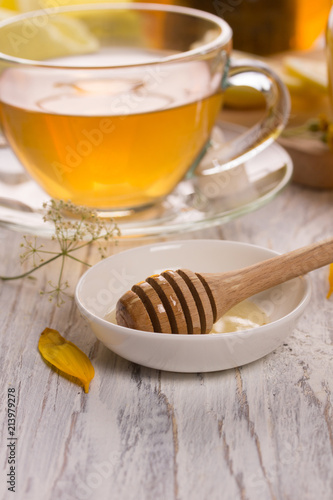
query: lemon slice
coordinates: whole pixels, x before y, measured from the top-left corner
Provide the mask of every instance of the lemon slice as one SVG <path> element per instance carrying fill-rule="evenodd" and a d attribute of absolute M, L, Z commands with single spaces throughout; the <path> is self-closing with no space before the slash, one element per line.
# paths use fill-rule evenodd
<path fill-rule="evenodd" d="M 95 2 L 92 0 L 75 0 L 57 1 L 51 2 L 48 0 L 6 0 L 4 3 L 17 5 L 12 8 L 17 8 L 19 11 L 24 12 L 35 10 L 38 10 L 44 8 L 59 6 L 65 6 L 87 4 L 92 4 Z M 115 2 L 118 0 L 99 0 L 98 4 L 99 3 L 104 3 Z M 122 3 L 133 1 L 134 0 L 122 0 Z"/>
<path fill-rule="evenodd" d="M 299 78 L 305 85 L 314 90 L 326 92 L 328 87 L 328 82 L 327 69 L 326 62 L 324 61 L 306 59 L 295 57 L 286 57 L 283 62 L 286 70 L 290 75 Z"/>
<path fill-rule="evenodd" d="M 17 9 L 17 4 L 16 0 L 0 0 L 0 11 L 1 13 L 2 9 L 8 9 L 14 11 L 18 10 Z"/>
<path fill-rule="evenodd" d="M 2 27 L 2 36 L 0 40 L 0 51 L 11 56 L 34 60 L 40 60 L 56 58 L 74 55 L 93 53 L 99 49 L 99 43 L 84 23 L 77 19 L 73 19 L 61 16 L 55 16 L 49 19 L 47 25 L 36 28 L 32 24 L 29 38 L 22 36 L 22 25 L 13 23 L 7 26 Z"/>
<path fill-rule="evenodd" d="M 225 92 L 224 101 L 224 105 L 231 108 L 236 109 L 253 109 L 265 107 L 266 103 L 264 96 L 258 91 L 250 87 L 244 86 L 240 86 L 238 87 L 232 87 L 228 88 Z"/>
<path fill-rule="evenodd" d="M 281 61 L 272 60 L 263 58 L 259 59 L 266 63 L 281 79 L 291 93 L 292 101 L 297 100 L 303 101 L 308 98 L 320 100 L 326 95 L 328 83 L 326 64 L 324 60 L 321 61 L 296 57 L 292 56 L 288 56 Z M 263 97 L 260 93 L 248 87 L 232 87 L 225 92 L 225 103 L 226 107 L 243 109 L 258 108 L 263 107 L 265 104 Z M 252 55 L 234 51 L 232 59 L 237 60 L 247 58 L 258 58 Z"/>
<path fill-rule="evenodd" d="M 245 87 L 230 87 L 225 93 L 225 106 L 236 109 L 252 109 L 265 107 L 266 102 L 262 94 L 252 88 L 244 86 Z M 269 66 L 282 80 L 292 94 L 299 94 L 303 95 L 307 91 L 303 81 L 299 78 L 286 72 L 281 63 L 271 59 L 259 58 L 257 56 L 238 51 L 233 51 L 232 55 L 232 59 L 236 61 L 243 59 L 255 59 L 263 62 Z"/>

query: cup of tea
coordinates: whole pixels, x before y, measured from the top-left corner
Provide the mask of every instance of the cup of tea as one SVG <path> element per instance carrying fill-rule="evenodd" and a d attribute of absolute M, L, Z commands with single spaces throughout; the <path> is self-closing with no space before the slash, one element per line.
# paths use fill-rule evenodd
<path fill-rule="evenodd" d="M 285 125 L 289 111 L 288 93 L 277 75 L 261 63 L 250 60 L 231 65 L 232 30 L 225 21 L 214 15 L 185 7 L 149 4 L 128 4 L 124 3 L 75 6 L 46 9 L 10 18 L 0 24 L 0 119 L 6 139 L 22 164 L 35 180 L 52 198 L 67 200 L 101 210 L 139 209 L 153 204 L 167 196 L 186 175 L 210 176 L 238 165 L 274 140 Z M 229 86 L 252 86 L 264 94 L 267 102 L 267 112 L 262 120 L 208 161 L 198 174 L 195 168 L 209 149 L 211 133 L 223 103 L 224 93 Z"/>

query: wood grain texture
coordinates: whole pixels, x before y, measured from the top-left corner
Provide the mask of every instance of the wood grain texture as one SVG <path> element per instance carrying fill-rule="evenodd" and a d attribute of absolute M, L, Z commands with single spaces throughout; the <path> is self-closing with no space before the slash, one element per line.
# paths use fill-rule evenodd
<path fill-rule="evenodd" d="M 171 283 L 173 289 L 176 291 L 177 297 L 182 306 L 182 310 L 186 313 L 185 314 L 187 325 L 187 332 L 191 332 L 194 334 L 201 334 L 201 325 L 199 313 L 197 309 L 195 301 L 192 294 L 188 294 L 188 287 L 186 283 L 176 271 L 169 270 L 162 273 L 162 276 Z"/>
<path fill-rule="evenodd" d="M 196 305 L 196 309 L 199 313 L 201 325 L 201 334 L 207 334 L 211 330 L 213 323 L 213 312 L 211 303 L 206 291 L 203 285 L 197 275 L 191 270 L 185 269 L 177 270 L 177 272 L 184 280 L 188 286 L 189 291 L 185 297 L 185 299 L 188 305 L 190 304 L 189 300 L 190 294 L 194 298 Z M 195 309 L 191 310 L 190 311 L 192 318 L 192 311 L 195 316 Z"/>
<path fill-rule="evenodd" d="M 169 282 L 161 275 L 156 275 L 151 277 L 147 278 L 147 280 L 156 290 L 159 295 L 166 310 L 169 318 L 171 327 L 173 332 L 177 334 L 180 332 L 184 334 L 188 334 L 187 324 L 185 314 L 178 298 L 174 290 Z"/>
<path fill-rule="evenodd" d="M 326 301 L 328 269 L 312 272 L 313 298 L 297 328 L 284 345 L 263 359 L 238 369 L 208 374 L 181 374 L 162 372 L 135 365 L 115 355 L 98 342 L 71 302 L 59 309 L 39 295 L 39 289 L 57 276 L 57 263 L 40 271 L 36 283 L 29 280 L 0 283 L 0 332 L 1 400 L 0 499 L 39 500 L 113 499 L 118 500 L 314 500 L 330 500 L 333 496 L 333 367 L 332 356 L 333 334 L 333 301 Z M 332 235 L 333 193 L 312 191 L 292 185 L 267 207 L 221 227 L 181 236 L 185 238 L 224 238 L 253 243 L 285 252 Z M 39 335 L 46 326 L 56 329 L 88 354 L 94 364 L 96 372 L 89 394 L 53 372 L 42 361 L 37 349 Z M 18 477 L 16 494 L 7 491 L 7 440 L 6 396 L 9 384 L 18 392 L 17 425 Z M 18 272 L 19 235 L 0 228 L 0 274 Z M 74 264 L 67 273 L 71 283 L 75 283 L 83 270 L 81 264 Z M 97 262 L 94 251 L 81 257 Z M 118 251 L 131 245 L 128 241 L 113 250 Z"/>

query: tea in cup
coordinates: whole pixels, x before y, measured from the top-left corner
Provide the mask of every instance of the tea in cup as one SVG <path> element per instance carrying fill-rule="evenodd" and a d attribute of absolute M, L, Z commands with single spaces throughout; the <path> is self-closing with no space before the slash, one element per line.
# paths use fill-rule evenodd
<path fill-rule="evenodd" d="M 101 210 L 118 210 L 139 209 L 151 205 L 166 197 L 188 173 L 195 175 L 195 168 L 209 147 L 211 132 L 221 109 L 225 89 L 231 85 L 249 85 L 264 93 L 268 103 L 268 112 L 263 120 L 229 147 L 222 158 L 217 158 L 199 175 L 210 175 L 235 166 L 264 147 L 278 135 L 286 122 L 289 110 L 288 92 L 275 74 L 259 63 L 247 61 L 234 67 L 230 66 L 232 31 L 222 19 L 211 14 L 183 7 L 146 4 L 100 4 L 47 9 L 12 18 L 0 24 L 0 116 L 3 129 L 9 144 L 23 165 L 35 180 L 52 198 L 67 200 Z"/>

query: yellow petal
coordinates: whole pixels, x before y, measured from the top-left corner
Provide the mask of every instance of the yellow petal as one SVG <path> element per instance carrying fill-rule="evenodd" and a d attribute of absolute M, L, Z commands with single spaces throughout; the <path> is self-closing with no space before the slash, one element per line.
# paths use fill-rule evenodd
<path fill-rule="evenodd" d="M 83 386 L 86 393 L 89 391 L 89 385 L 94 376 L 94 369 L 88 357 L 74 344 L 68 341 L 61 336 L 58 331 L 48 328 L 46 328 L 42 333 L 39 340 L 38 348 L 43 358 L 53 366 L 65 374 L 79 379 Z"/>
<path fill-rule="evenodd" d="M 333 264 L 330 264 L 329 273 L 329 290 L 327 295 L 327 299 L 330 298 L 330 297 L 333 292 Z"/>

